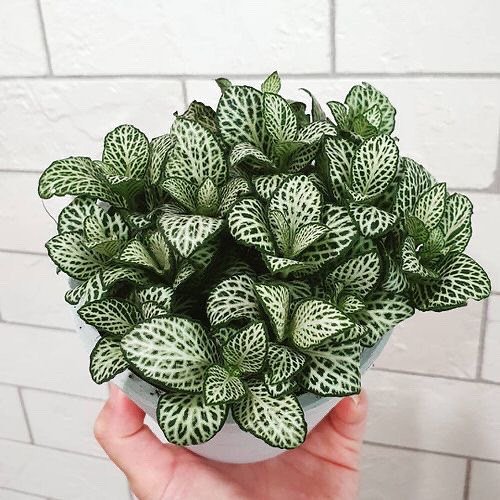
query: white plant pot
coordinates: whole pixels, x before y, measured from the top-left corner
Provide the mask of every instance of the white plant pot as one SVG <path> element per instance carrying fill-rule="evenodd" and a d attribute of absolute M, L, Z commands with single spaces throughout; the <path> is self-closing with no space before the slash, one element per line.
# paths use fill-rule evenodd
<path fill-rule="evenodd" d="M 210 441 L 203 444 L 191 446 L 188 448 L 198 455 L 221 462 L 234 463 L 248 463 L 262 461 L 276 456 L 287 450 L 272 447 L 249 433 L 242 431 L 230 416 L 223 427 Z M 115 377 L 113 382 L 126 393 L 128 397 L 138 405 L 150 416 L 156 421 L 156 409 L 158 398 L 157 389 L 127 370 Z M 309 433 L 340 400 L 340 398 L 330 397 L 321 397 L 308 393 L 298 397 L 304 411 Z M 95 328 L 84 323 L 78 315 L 74 306 L 73 310 L 78 333 L 89 355 L 100 336 Z M 387 332 L 373 348 L 363 350 L 362 354 L 361 369 L 362 373 L 369 369 L 382 351 L 389 338 L 391 332 Z"/>

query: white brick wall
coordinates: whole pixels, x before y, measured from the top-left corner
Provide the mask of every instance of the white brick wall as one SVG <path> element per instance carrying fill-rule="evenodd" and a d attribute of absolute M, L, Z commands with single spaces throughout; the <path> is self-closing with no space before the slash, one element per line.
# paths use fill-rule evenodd
<path fill-rule="evenodd" d="M 499 133 L 500 113 L 500 3 L 495 0 L 392 1 L 388 0 L 262 0 L 250 2 L 157 0 L 101 1 L 14 0 L 0 2 L 0 338 L 0 500 L 129 498 L 125 479 L 104 457 L 92 438 L 92 423 L 107 390 L 92 384 L 86 372 L 88 361 L 71 329 L 72 323 L 62 297 L 65 286 L 45 256 L 43 244 L 54 232 L 54 224 L 45 214 L 36 196 L 37 176 L 52 161 L 75 153 L 99 157 L 104 134 L 118 123 L 132 122 L 153 138 L 167 130 L 173 113 L 194 98 L 213 104 L 220 93 L 212 77 L 231 76 L 234 81 L 256 83 L 275 68 L 281 71 L 287 94 L 304 97 L 298 88 L 306 86 L 322 100 L 343 98 L 350 85 L 366 79 L 386 92 L 398 109 L 396 133 L 403 153 L 417 159 L 451 187 L 467 191 L 474 203 L 474 234 L 469 252 L 483 263 L 491 276 L 495 294 L 486 302 L 443 314 L 419 314 L 397 329 L 375 369 L 365 378 L 372 404 L 364 453 L 361 498 L 365 500 L 487 500 L 500 497 L 500 238 L 498 228 L 500 207 Z"/>

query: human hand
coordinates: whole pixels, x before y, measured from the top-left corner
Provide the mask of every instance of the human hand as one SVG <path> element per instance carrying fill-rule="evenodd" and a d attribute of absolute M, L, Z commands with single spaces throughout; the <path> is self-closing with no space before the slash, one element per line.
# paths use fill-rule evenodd
<path fill-rule="evenodd" d="M 353 398 L 344 398 L 308 436 L 303 445 L 269 460 L 252 464 L 228 464 L 212 461 L 198 456 L 184 448 L 162 443 L 144 423 L 144 412 L 119 389 L 111 383 L 109 397 L 95 423 L 95 434 L 98 441 L 114 463 L 126 474 L 133 492 L 140 500 L 241 499 L 321 499 L 354 500 L 357 495 L 359 473 L 358 464 L 367 411 L 367 401 L 365 393 Z"/>

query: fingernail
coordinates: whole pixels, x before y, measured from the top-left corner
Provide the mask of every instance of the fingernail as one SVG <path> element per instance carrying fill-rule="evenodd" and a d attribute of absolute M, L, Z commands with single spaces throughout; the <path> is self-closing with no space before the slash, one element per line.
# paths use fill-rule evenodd
<path fill-rule="evenodd" d="M 348 397 L 352 400 L 356 407 L 357 406 L 358 406 L 360 402 L 360 398 L 361 399 L 359 395 L 353 395 Z"/>

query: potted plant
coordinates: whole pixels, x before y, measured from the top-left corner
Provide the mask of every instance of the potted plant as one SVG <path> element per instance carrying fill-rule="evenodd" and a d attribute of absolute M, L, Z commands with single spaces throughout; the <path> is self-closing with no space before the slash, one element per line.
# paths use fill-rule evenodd
<path fill-rule="evenodd" d="M 53 162 L 40 177 L 39 194 L 42 198 L 69 195 L 75 197 L 58 215 L 58 234 L 45 245 L 54 264 L 72 280 L 65 299 L 77 309 L 79 328 L 91 348 L 89 373 L 97 384 L 116 378 L 129 395 L 151 413 L 156 410 L 157 421 L 169 442 L 192 447 L 199 453 L 216 459 L 236 462 L 258 460 L 300 445 L 312 428 L 340 397 L 359 393 L 362 373 L 381 350 L 394 326 L 414 314 L 414 309 L 440 311 L 462 306 L 470 299 L 481 300 L 490 294 L 490 282 L 484 270 L 464 252 L 471 235 L 472 204 L 465 195 L 450 192 L 414 160 L 400 156 L 397 139 L 392 137 L 396 111 L 384 95 L 366 83 L 352 87 L 344 102 L 328 101 L 331 119 L 313 96 L 309 114 L 304 103 L 279 96 L 281 80 L 275 71 L 263 83 L 260 90 L 218 79 L 222 93 L 216 110 L 196 100 L 174 121 L 169 134 L 150 140 L 132 125 L 120 125 L 105 137 L 102 161 L 76 156 Z"/>

